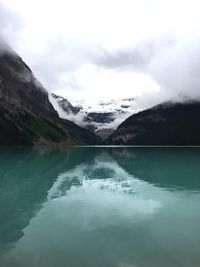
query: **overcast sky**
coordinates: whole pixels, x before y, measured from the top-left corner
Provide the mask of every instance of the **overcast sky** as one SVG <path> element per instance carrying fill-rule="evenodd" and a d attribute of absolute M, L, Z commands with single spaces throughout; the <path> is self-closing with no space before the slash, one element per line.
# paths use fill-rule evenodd
<path fill-rule="evenodd" d="M 200 96 L 200 18 L 199 14 L 200 2 L 193 0 L 179 0 L 78 0 L 0 0 L 0 36 L 14 48 L 31 68 L 37 77 L 48 90 L 66 96 L 70 99 L 75 98 L 106 99 L 113 98 L 141 96 L 146 105 L 176 97 L 189 97 L 196 98 Z"/>

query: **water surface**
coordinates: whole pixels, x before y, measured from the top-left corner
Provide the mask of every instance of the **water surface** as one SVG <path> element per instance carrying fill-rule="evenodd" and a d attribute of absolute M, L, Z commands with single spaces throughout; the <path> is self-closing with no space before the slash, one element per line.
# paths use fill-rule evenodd
<path fill-rule="evenodd" d="M 75 148 L 58 150 L 0 149 L 0 266 L 7 267 L 133 267 L 200 267 L 200 148 Z"/>

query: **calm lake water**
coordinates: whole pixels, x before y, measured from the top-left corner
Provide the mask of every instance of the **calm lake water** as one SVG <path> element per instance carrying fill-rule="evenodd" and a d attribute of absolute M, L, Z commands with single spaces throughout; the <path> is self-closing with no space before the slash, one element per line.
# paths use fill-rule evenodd
<path fill-rule="evenodd" d="M 200 267 L 200 148 L 123 148 L 75 148 L 59 150 L 6 149 L 0 149 L 0 267 L 129 267 Z"/>

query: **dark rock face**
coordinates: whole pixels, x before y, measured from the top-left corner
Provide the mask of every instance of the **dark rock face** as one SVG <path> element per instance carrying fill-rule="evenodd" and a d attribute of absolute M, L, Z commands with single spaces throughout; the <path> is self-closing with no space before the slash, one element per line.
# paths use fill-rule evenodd
<path fill-rule="evenodd" d="M 77 107 L 72 105 L 67 99 L 61 96 L 59 96 L 55 94 L 51 94 L 51 95 L 57 103 L 62 112 L 66 115 L 66 119 L 68 119 L 73 122 L 82 127 L 94 133 L 97 128 L 93 120 L 89 117 L 83 112 L 81 107 Z M 60 112 L 57 109 L 58 113 Z"/>
<path fill-rule="evenodd" d="M 98 112 L 89 112 L 91 113 L 87 113 L 87 115 L 91 120 L 92 118 L 92 121 L 99 123 L 109 123 L 113 121 L 114 120 L 113 115 L 115 115 L 111 112 L 104 112 L 106 113 Z"/>
<path fill-rule="evenodd" d="M 93 136 L 85 130 L 80 129 L 77 125 L 73 126 L 73 131 L 67 127 L 72 127 L 67 124 L 67 123 L 60 119 L 49 100 L 47 92 L 35 77 L 29 68 L 15 52 L 7 50 L 5 51 L 0 51 L 0 145 L 29 145 L 40 144 L 45 145 L 55 143 L 62 143 L 69 144 L 84 143 L 89 144 L 98 143 L 99 139 L 94 135 Z M 82 135 L 84 130 L 84 138 Z M 77 138 L 72 137 L 77 135 Z M 81 134 L 79 137 L 77 133 Z"/>
<path fill-rule="evenodd" d="M 96 129 L 95 134 L 99 136 L 104 140 L 105 140 L 111 136 L 111 135 L 114 131 L 115 130 L 110 128 L 106 129 L 107 128 L 103 129 L 105 128 L 97 130 Z"/>
<path fill-rule="evenodd" d="M 48 94 L 42 86 L 36 79 L 27 65 L 23 62 L 21 58 L 16 55 L 4 53 L 0 57 L 0 100 L 2 105 L 4 103 L 12 105 L 13 107 L 21 109 L 21 108 L 26 109 L 40 116 L 53 122 L 54 119 L 57 118 L 57 112 L 53 108 L 51 104 L 48 99 Z"/>
<path fill-rule="evenodd" d="M 81 110 L 81 108 L 79 107 L 75 107 L 66 99 L 62 97 L 55 94 L 52 94 L 52 97 L 57 100 L 58 105 L 60 106 L 65 113 L 69 114 L 71 113 L 75 115 L 79 113 Z"/>
<path fill-rule="evenodd" d="M 108 143 L 122 145 L 122 144 L 131 145 L 200 145 L 200 102 L 190 102 L 181 104 L 181 103 L 174 104 L 170 103 L 166 103 L 138 113 L 133 115 L 123 122 L 118 128 L 111 136 L 108 140 Z"/>

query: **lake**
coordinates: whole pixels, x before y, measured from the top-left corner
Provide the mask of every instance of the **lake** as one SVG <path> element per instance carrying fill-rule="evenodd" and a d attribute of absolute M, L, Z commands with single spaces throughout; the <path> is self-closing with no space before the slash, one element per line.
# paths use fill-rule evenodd
<path fill-rule="evenodd" d="M 79 148 L 55 149 L 5 148 L 0 149 L 0 267 L 133 267 L 200 267 L 200 148 L 178 148 L 90 147 Z"/>

